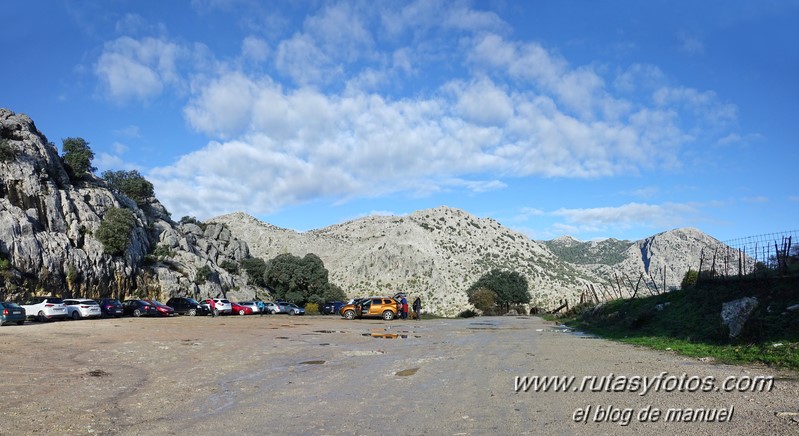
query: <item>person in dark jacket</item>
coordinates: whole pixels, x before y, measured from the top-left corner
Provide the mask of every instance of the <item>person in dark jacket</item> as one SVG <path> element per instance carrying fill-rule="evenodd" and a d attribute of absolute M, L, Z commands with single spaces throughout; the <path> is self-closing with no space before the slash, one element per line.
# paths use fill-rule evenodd
<path fill-rule="evenodd" d="M 420 320 L 421 318 L 421 301 L 420 297 L 417 297 L 414 301 L 412 306 L 414 311 L 416 320 Z"/>

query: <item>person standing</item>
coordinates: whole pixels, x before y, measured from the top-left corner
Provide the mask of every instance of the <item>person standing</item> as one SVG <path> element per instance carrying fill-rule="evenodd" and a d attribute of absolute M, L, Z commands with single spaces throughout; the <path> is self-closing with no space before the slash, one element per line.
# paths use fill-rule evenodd
<path fill-rule="evenodd" d="M 415 314 L 415 317 L 417 321 L 421 319 L 421 301 L 420 297 L 418 297 L 414 300 L 413 305 L 413 310 Z"/>
<path fill-rule="evenodd" d="M 211 311 L 212 317 L 214 317 L 215 318 L 217 314 L 216 308 L 216 304 L 214 299 L 213 298 L 208 300 L 209 302 L 209 306 Z"/>
<path fill-rule="evenodd" d="M 401 303 L 402 311 L 402 319 L 407 319 L 408 313 L 408 304 L 407 300 L 405 296 L 402 296 L 400 303 Z"/>

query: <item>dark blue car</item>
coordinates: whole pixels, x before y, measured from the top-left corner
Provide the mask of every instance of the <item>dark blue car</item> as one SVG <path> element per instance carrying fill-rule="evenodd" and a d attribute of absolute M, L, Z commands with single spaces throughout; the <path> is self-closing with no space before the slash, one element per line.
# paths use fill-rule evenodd
<path fill-rule="evenodd" d="M 340 301 L 332 301 L 330 302 L 325 302 L 322 309 L 322 314 L 327 315 L 334 314 L 338 314 L 341 307 L 342 307 L 347 303 Z"/>

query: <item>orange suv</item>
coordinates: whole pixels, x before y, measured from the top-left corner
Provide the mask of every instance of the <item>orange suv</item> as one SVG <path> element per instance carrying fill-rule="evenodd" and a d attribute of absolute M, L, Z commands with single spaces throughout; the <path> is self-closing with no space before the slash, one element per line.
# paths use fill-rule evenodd
<path fill-rule="evenodd" d="M 353 304 L 349 304 L 342 307 L 339 312 L 344 318 L 350 320 L 355 318 L 370 317 L 381 317 L 385 320 L 391 320 L 397 317 L 399 310 L 399 303 L 394 299 L 386 297 L 373 297 L 371 298 L 361 299 Z"/>

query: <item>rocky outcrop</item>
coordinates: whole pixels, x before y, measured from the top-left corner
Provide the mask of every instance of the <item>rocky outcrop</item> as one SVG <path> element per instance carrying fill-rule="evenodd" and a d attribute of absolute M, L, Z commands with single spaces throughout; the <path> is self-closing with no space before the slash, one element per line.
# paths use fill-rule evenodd
<path fill-rule="evenodd" d="M 227 272 L 219 266 L 225 259 L 236 263 L 250 254 L 245 243 L 236 240 L 224 226 L 213 225 L 202 228 L 194 224 L 178 225 L 172 222 L 166 209 L 153 197 L 140 206 L 120 193 L 111 191 L 104 181 L 90 174 L 80 180 L 71 180 L 56 149 L 36 127 L 29 117 L 0 108 L 0 299 L 21 300 L 33 294 L 52 294 L 61 296 L 98 298 L 107 296 L 119 298 L 142 297 L 165 299 L 177 294 L 199 296 L 223 294 L 232 291 L 251 297 L 256 290 L 247 288 L 247 278 Z M 127 248 L 121 256 L 110 256 L 95 235 L 107 211 L 112 208 L 126 208 L 133 212 L 135 222 Z M 211 271 L 210 279 L 196 285 L 196 273 L 205 266 Z M 151 255 L 158 246 L 163 246 L 163 256 Z"/>

